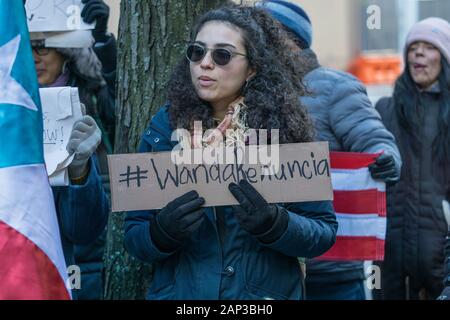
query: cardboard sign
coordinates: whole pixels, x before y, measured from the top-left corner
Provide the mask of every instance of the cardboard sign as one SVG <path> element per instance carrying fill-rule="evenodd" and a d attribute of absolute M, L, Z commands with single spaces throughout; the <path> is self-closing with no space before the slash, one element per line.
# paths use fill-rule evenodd
<path fill-rule="evenodd" d="M 238 204 L 227 188 L 230 183 L 246 179 L 256 188 L 269 203 L 283 203 L 328 200 L 333 200 L 333 195 L 330 174 L 328 142 L 317 142 L 315 143 L 293 144 L 270 146 L 248 146 L 239 152 L 232 148 L 217 150 L 216 154 L 227 154 L 225 163 L 219 161 L 214 164 L 205 164 L 193 161 L 198 164 L 175 164 L 172 152 L 118 155 L 108 156 L 110 175 L 113 212 L 156 209 L 162 208 L 168 203 L 178 197 L 192 190 L 196 190 L 206 201 L 205 206 L 220 206 Z M 257 161 L 249 161 L 255 154 L 268 155 L 269 149 L 278 147 L 278 165 L 270 167 L 258 157 Z M 195 159 L 194 150 L 190 150 L 191 159 Z"/>
<path fill-rule="evenodd" d="M 44 88 L 40 89 L 40 95 L 42 104 L 44 129 L 43 135 L 44 147 L 44 156 L 48 174 L 52 186 L 67 186 L 69 183 L 67 168 L 73 160 L 73 156 L 68 153 L 66 149 L 74 123 L 82 117 L 82 111 L 77 88 L 65 87 L 57 87 L 55 88 Z"/>
<path fill-rule="evenodd" d="M 25 7 L 27 17 L 29 32 L 42 32 L 61 31 L 84 30 L 94 29 L 95 24 L 86 24 L 81 17 L 81 12 L 84 6 L 81 2 L 81 0 L 27 0 Z"/>

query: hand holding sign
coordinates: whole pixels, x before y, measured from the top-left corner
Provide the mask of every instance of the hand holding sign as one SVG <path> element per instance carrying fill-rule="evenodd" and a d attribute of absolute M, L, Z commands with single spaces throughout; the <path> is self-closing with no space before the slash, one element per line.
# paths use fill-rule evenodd
<path fill-rule="evenodd" d="M 101 0 L 82 0 L 82 2 L 85 6 L 81 12 L 81 16 L 86 23 L 90 24 L 96 21 L 96 25 L 92 33 L 92 34 L 96 42 L 106 42 L 108 39 L 107 33 L 107 28 L 110 11 L 108 6 Z"/>
<path fill-rule="evenodd" d="M 201 207 L 205 202 L 205 200 L 199 196 L 196 191 L 192 191 L 172 201 L 155 216 L 152 216 L 150 220 L 150 232 L 152 239 L 161 250 L 168 252 L 173 251 L 181 245 L 183 241 L 188 239 L 200 226 L 205 217 L 205 213 Z"/>
<path fill-rule="evenodd" d="M 278 239 L 283 234 L 287 227 L 288 223 L 288 215 L 286 210 L 276 205 L 270 204 L 262 197 L 250 183 L 245 180 L 241 180 L 238 185 L 234 183 L 229 184 L 229 189 L 240 205 L 238 206 L 233 206 L 234 213 L 239 223 L 244 230 L 257 237 L 263 242 L 270 243 Z"/>
<path fill-rule="evenodd" d="M 86 173 L 89 159 L 93 155 L 101 141 L 101 132 L 95 121 L 92 117 L 86 115 L 74 124 L 69 141 L 67 145 L 67 151 L 75 156 L 73 161 L 69 167 L 69 174 L 72 179 L 81 177 Z"/>

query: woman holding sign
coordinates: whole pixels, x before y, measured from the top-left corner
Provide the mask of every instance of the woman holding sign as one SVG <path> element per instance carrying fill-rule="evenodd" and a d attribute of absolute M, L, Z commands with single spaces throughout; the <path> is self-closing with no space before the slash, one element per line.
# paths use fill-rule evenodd
<path fill-rule="evenodd" d="M 337 225 L 331 201 L 283 204 L 270 204 L 246 180 L 229 184 L 229 191 L 240 205 L 209 208 L 202 208 L 205 200 L 193 191 L 175 199 L 161 210 L 132 212 L 127 215 L 125 227 L 125 247 L 133 255 L 145 262 L 154 263 L 155 274 L 147 299 L 303 299 L 302 273 L 297 257 L 315 257 L 327 251 L 335 242 Z M 285 42 L 285 34 L 280 25 L 259 9 L 247 7 L 228 7 L 208 12 L 202 17 L 193 31 L 192 42 L 186 47 L 186 55 L 175 70 L 169 86 L 169 103 L 160 110 L 152 120 L 141 143 L 140 152 L 171 151 L 176 143 L 171 141 L 172 130 L 182 128 L 192 131 L 195 121 L 201 121 L 204 127 L 224 132 L 228 129 L 235 131 L 245 127 L 259 129 L 280 129 L 280 143 L 312 142 L 312 127 L 304 110 L 298 99 L 298 92 L 305 92 L 296 72 L 302 66 L 294 65 Z M 209 136 L 201 142 L 205 146 L 212 141 Z"/>

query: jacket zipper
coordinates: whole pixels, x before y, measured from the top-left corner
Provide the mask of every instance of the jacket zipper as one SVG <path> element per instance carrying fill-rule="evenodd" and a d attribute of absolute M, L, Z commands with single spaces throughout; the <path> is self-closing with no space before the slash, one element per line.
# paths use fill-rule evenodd
<path fill-rule="evenodd" d="M 217 224 L 217 216 L 216 207 L 213 207 L 213 212 L 214 222 L 216 230 L 216 237 L 219 249 L 219 257 L 220 261 L 219 266 L 220 270 L 219 271 L 220 277 L 221 279 L 223 275 L 223 254 L 221 240 L 220 242 L 219 228 Z M 217 298 L 220 299 L 220 285 L 222 281 L 220 278 L 219 286 L 219 292 L 217 292 Z"/>

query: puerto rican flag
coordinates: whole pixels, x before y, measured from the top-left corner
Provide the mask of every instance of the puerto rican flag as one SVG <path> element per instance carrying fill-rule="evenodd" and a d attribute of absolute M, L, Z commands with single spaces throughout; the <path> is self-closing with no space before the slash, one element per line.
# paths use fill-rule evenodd
<path fill-rule="evenodd" d="M 385 183 L 371 178 L 368 166 L 373 163 L 380 154 L 373 154 L 338 152 L 330 152 L 332 182 L 334 193 L 334 207 L 339 225 L 337 235 L 337 240 L 334 246 L 319 259 L 330 260 L 367 260 L 380 261 L 384 259 L 384 250 L 386 230 L 386 202 Z"/>
<path fill-rule="evenodd" d="M 30 44 L 23 1 L 9 0 L 0 0 L 0 175 L 0 299 L 18 300 L 59 299 L 70 299 L 70 292 L 66 287 L 67 275 L 52 192 L 49 184 L 43 157 L 43 122 L 36 74 Z"/>

